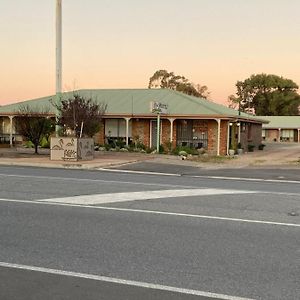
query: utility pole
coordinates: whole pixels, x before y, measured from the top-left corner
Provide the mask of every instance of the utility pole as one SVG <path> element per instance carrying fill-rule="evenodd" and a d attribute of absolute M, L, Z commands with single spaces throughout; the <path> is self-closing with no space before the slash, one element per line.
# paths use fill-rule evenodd
<path fill-rule="evenodd" d="M 60 101 L 62 90 L 62 0 L 56 0 L 56 102 L 56 106 L 60 105 Z M 56 137 L 58 137 L 59 126 L 57 124 L 56 127 Z M 56 121 L 59 113 L 57 108 L 56 111 Z"/>

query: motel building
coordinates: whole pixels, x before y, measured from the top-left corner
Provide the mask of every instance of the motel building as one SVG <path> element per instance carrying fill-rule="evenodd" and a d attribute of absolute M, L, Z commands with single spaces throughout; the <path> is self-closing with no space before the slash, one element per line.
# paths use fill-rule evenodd
<path fill-rule="evenodd" d="M 262 116 L 262 118 L 270 122 L 263 124 L 262 131 L 262 136 L 264 141 L 269 142 L 293 142 L 300 143 L 300 116 Z"/>
<path fill-rule="evenodd" d="M 262 140 L 262 125 L 268 122 L 262 117 L 257 117 L 242 113 L 211 101 L 187 95 L 173 90 L 165 89 L 95 89 L 91 90 L 80 90 L 61 94 L 63 99 L 72 98 L 75 93 L 86 98 L 92 98 L 93 101 L 106 104 L 107 108 L 102 122 L 100 131 L 94 137 L 94 142 L 101 145 L 116 139 L 123 139 L 126 145 L 138 141 L 147 147 L 156 148 L 157 140 L 157 113 L 150 108 L 155 104 L 161 104 L 164 108 L 160 116 L 160 140 L 162 145 L 183 146 L 198 148 L 204 148 L 210 155 L 227 155 L 229 148 L 237 148 L 238 143 L 241 143 L 243 149 L 247 149 L 249 144 L 255 145 L 256 149 Z M 19 108 L 25 105 L 40 112 L 47 112 L 49 117 L 55 117 L 55 108 L 52 103 L 55 99 L 55 95 L 16 103 L 0 107 L 0 147 L 12 146 L 17 143 L 22 143 L 22 138 L 14 128 L 17 121 Z"/>

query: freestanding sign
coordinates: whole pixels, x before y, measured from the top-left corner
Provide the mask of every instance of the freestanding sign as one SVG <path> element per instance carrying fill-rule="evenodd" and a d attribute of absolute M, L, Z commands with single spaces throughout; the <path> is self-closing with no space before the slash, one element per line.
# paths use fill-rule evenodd
<path fill-rule="evenodd" d="M 169 105 L 158 102 L 154 101 L 153 101 L 151 102 L 150 103 L 150 111 L 157 114 L 157 153 L 159 153 L 160 139 L 160 114 L 167 114 L 168 106 Z"/>
<path fill-rule="evenodd" d="M 89 160 L 93 160 L 94 156 L 94 140 L 91 138 L 86 138 L 64 137 L 52 137 L 50 147 L 50 159 L 53 160 L 70 161 Z"/>

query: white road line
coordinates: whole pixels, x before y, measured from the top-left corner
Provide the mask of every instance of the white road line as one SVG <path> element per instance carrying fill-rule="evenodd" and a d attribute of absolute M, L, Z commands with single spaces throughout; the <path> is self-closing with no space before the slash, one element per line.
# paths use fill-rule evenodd
<path fill-rule="evenodd" d="M 151 289 L 166 291 L 184 294 L 200 296 L 223 300 L 254 300 L 249 298 L 244 298 L 233 296 L 202 291 L 189 289 L 180 288 L 169 286 L 129 280 L 110 277 L 96 275 L 84 273 L 74 272 L 62 270 L 40 267 L 18 264 L 14 264 L 10 263 L 0 262 L 0 267 L 19 269 L 28 271 L 32 271 L 63 276 L 79 278 L 99 281 L 119 284 Z"/>
<path fill-rule="evenodd" d="M 47 202 L 23 200 L 0 199 L 0 201 L 5 202 L 9 202 L 27 204 L 49 205 L 52 206 L 62 206 L 76 208 L 87 208 L 92 209 L 107 210 L 125 212 L 129 212 L 149 214 L 160 215 L 165 215 L 179 217 L 183 217 L 213 220 L 228 221 L 246 223 L 260 224 L 267 225 L 274 225 L 292 227 L 300 227 L 300 224 L 292 223 L 287 223 L 268 221 L 258 220 L 244 219 L 224 217 L 215 216 L 201 215 L 190 214 L 182 213 L 178 213 L 162 211 L 156 211 L 137 209 L 118 208 L 112 207 L 93 206 L 87 205 L 83 205 L 69 204 L 63 203 Z"/>
<path fill-rule="evenodd" d="M 219 176 L 213 176 L 195 175 L 184 175 L 187 177 L 194 178 L 209 179 L 228 180 L 243 181 L 260 182 L 279 183 L 285 183 L 300 184 L 300 179 L 299 181 L 293 180 L 266 179 L 258 178 L 233 177 Z"/>
<path fill-rule="evenodd" d="M 300 180 L 291 180 L 273 179 L 251 178 L 240 177 L 220 176 L 195 175 L 191 175 L 185 174 L 184 175 L 177 173 L 162 173 L 158 172 L 140 171 L 129 170 L 115 169 L 111 169 L 101 168 L 97 170 L 112 172 L 127 173 L 136 174 L 155 175 L 170 176 L 174 176 L 178 177 L 182 176 L 192 178 L 214 179 L 223 180 L 232 180 L 245 181 L 260 182 L 281 183 L 287 183 L 300 184 Z"/>
<path fill-rule="evenodd" d="M 163 190 L 149 191 L 131 192 L 111 193 L 103 194 L 83 195 L 59 198 L 43 199 L 39 201 L 44 202 L 48 202 L 69 203 L 73 204 L 94 205 L 99 204 L 121 202 L 143 200 L 157 199 L 166 198 L 181 197 L 202 196 L 214 195 L 237 194 L 246 194 L 257 193 L 252 191 L 237 190 L 217 189 L 174 189 L 172 190 Z"/>
<path fill-rule="evenodd" d="M 106 183 L 127 184 L 137 185 L 152 186 L 173 187 L 184 188 L 195 188 L 195 186 L 177 185 L 168 184 L 152 183 L 138 182 L 124 181 L 110 180 L 94 179 L 80 178 L 64 177 L 44 176 L 26 175 L 22 175 L 6 174 L 0 173 L 0 176 L 5 177 L 16 177 L 23 178 L 44 179 L 54 180 L 65 181 L 71 181 L 76 182 L 74 181 L 83 182 L 99 182 Z"/>
<path fill-rule="evenodd" d="M 167 173 L 161 172 L 143 171 L 128 170 L 118 169 L 113 169 L 101 168 L 96 169 L 100 171 L 111 172 L 124 173 L 133 174 L 137 174 L 152 175 L 169 176 L 180 177 L 183 175 L 176 173 Z"/>
<path fill-rule="evenodd" d="M 195 186 L 189 186 L 175 185 L 165 184 L 145 183 L 122 181 L 107 180 L 95 179 L 73 178 L 72 177 L 68 178 L 64 177 L 44 176 L 24 175 L 20 175 L 8 174 L 0 173 L 0 176 L 7 177 L 33 178 L 38 179 L 56 179 L 62 181 L 76 181 L 93 182 L 114 183 L 118 183 L 138 185 L 161 186 L 187 187 L 193 188 Z M 184 175 L 184 177 L 189 178 L 211 179 L 224 180 L 245 181 L 256 182 L 279 183 L 283 183 L 300 184 L 300 179 L 299 181 L 295 180 L 282 180 L 272 179 L 250 178 L 233 177 L 217 176 L 193 175 Z M 182 174 L 174 174 L 153 172 L 133 171 L 128 172 L 128 171 L 114 169 L 113 171 L 110 169 L 97 169 L 101 171 L 114 172 L 124 174 L 128 173 L 135 174 L 156 175 L 169 176 L 182 177 Z"/>

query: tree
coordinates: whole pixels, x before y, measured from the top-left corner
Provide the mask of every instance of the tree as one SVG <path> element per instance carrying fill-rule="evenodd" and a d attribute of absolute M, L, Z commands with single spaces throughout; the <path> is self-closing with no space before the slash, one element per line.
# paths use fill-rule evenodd
<path fill-rule="evenodd" d="M 16 120 L 17 120 L 16 124 L 16 128 L 19 134 L 20 134 L 24 137 L 29 141 L 31 141 L 34 145 L 35 150 L 35 154 L 38 154 L 38 146 L 44 137 L 48 138 L 52 132 L 54 132 L 55 128 L 55 124 L 54 120 L 50 118 L 48 111 L 43 112 L 39 112 L 39 110 L 31 108 L 27 105 L 23 106 L 20 106 Z"/>
<path fill-rule="evenodd" d="M 208 90 L 207 86 L 202 86 L 199 84 L 196 85 L 192 83 L 186 78 L 184 76 L 176 75 L 172 72 L 168 72 L 167 70 L 158 70 L 150 77 L 149 82 L 148 88 L 166 88 L 178 91 L 193 96 L 208 99 L 210 93 Z"/>
<path fill-rule="evenodd" d="M 56 106 L 59 112 L 58 123 L 62 128 L 64 134 L 66 134 L 67 130 L 71 130 L 76 137 L 85 136 L 91 137 L 95 134 L 100 130 L 100 124 L 107 107 L 106 105 L 93 102 L 91 98 L 87 99 L 77 94 L 74 94 L 73 97 L 66 100 L 62 100 L 60 105 Z"/>
<path fill-rule="evenodd" d="M 298 115 L 298 108 L 300 104 L 300 96 L 297 92 L 298 88 L 297 84 L 291 80 L 276 75 L 262 74 L 252 75 L 247 79 L 243 81 L 238 81 L 236 84 L 237 89 L 236 96 L 229 96 L 229 102 L 231 106 L 238 105 L 241 111 L 247 112 L 254 110 L 256 115 L 294 115 Z"/>

